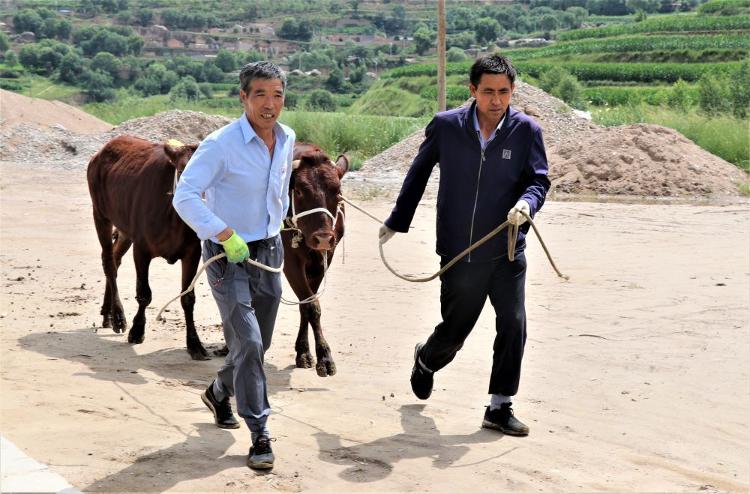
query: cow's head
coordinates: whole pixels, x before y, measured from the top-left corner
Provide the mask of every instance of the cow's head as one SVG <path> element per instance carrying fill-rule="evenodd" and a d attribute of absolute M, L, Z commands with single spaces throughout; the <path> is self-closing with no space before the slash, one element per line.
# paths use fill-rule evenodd
<path fill-rule="evenodd" d="M 331 215 L 321 212 L 317 212 L 297 218 L 296 225 L 300 231 L 307 247 L 311 249 L 324 251 L 334 249 L 338 240 L 334 227 L 334 217 L 337 225 L 343 221 L 343 215 L 339 213 L 341 179 L 348 169 L 349 163 L 348 158 L 344 155 L 340 155 L 335 163 L 324 153 L 317 149 L 303 152 L 295 157 L 290 184 L 290 205 L 288 215 L 299 214 L 318 208 L 325 208 Z"/>
<path fill-rule="evenodd" d="M 197 148 L 197 145 L 185 145 L 175 140 L 171 139 L 163 144 L 165 154 L 178 173 L 182 172 L 190 159 Z"/>

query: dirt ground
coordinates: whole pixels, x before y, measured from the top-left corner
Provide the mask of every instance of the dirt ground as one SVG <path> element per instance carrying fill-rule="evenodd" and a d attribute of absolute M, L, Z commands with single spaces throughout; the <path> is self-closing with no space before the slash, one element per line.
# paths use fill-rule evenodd
<path fill-rule="evenodd" d="M 426 403 L 412 397 L 408 380 L 414 343 L 425 339 L 439 318 L 439 283 L 410 284 L 393 277 L 379 262 L 375 222 L 354 211 L 348 211 L 345 264 L 339 251 L 322 301 L 324 326 L 338 366 L 338 375 L 320 379 L 312 369 L 295 369 L 293 348 L 298 322 L 297 308 L 282 306 L 266 365 L 273 411 L 270 422 L 278 464 L 271 474 L 257 474 L 244 466 L 250 437 L 246 429 L 228 431 L 215 428 L 199 396 L 220 365 L 220 358 L 194 363 L 185 352 L 182 311 L 174 304 L 165 325 L 154 321 L 157 309 L 179 291 L 179 268 L 157 259 L 151 266 L 153 298 L 144 344 L 129 345 L 124 336 L 99 327 L 103 279 L 83 170 L 28 169 L 5 163 L 0 170 L 1 362 L 1 431 L 17 446 L 85 492 L 213 492 L 284 491 L 355 492 L 747 492 L 750 488 L 750 327 L 749 206 L 746 201 L 722 205 L 635 204 L 548 202 L 537 221 L 568 283 L 555 277 L 535 239 L 530 239 L 527 306 L 530 329 L 521 387 L 515 403 L 516 415 L 532 427 L 529 438 L 515 438 L 480 429 L 489 376 L 494 320 L 489 309 L 454 362 L 436 376 L 436 390 Z M 394 264 L 409 273 L 434 272 L 434 205 L 427 201 L 418 211 L 413 231 L 390 242 L 385 250 Z M 222 342 L 217 309 L 204 283 L 198 286 L 196 319 L 203 342 L 216 349 Z M 135 313 L 135 278 L 131 255 L 126 256 L 119 279 L 129 321 Z M 361 203 L 382 218 L 391 204 L 381 197 Z"/>

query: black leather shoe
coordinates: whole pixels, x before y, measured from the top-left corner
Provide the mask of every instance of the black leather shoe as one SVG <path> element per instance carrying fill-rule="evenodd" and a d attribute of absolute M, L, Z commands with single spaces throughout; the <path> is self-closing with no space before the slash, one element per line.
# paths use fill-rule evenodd
<path fill-rule="evenodd" d="M 213 381 L 200 397 L 204 403 L 213 413 L 217 427 L 225 429 L 236 429 L 241 426 L 233 414 L 230 402 L 229 397 L 225 397 L 223 401 L 218 401 L 214 395 L 213 390 Z"/>
<path fill-rule="evenodd" d="M 488 406 L 485 412 L 482 427 L 502 431 L 504 434 L 516 436 L 527 436 L 529 433 L 529 428 L 524 424 L 515 418 L 512 408 L 511 403 L 503 403 L 499 409 L 492 409 Z"/>
<path fill-rule="evenodd" d="M 260 435 L 255 441 L 249 452 L 247 464 L 251 469 L 265 470 L 269 470 L 273 468 L 275 458 L 270 444 L 271 439 L 264 435 Z"/>
<path fill-rule="evenodd" d="M 425 400 L 430 397 L 433 387 L 433 377 L 434 373 L 426 370 L 419 364 L 419 354 L 423 344 L 419 343 L 415 346 L 414 363 L 411 375 L 411 388 L 418 399 Z"/>

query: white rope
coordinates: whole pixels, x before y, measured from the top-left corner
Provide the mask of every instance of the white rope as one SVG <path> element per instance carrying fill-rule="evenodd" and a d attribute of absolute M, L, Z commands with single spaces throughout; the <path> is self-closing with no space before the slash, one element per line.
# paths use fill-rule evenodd
<path fill-rule="evenodd" d="M 417 277 L 400 274 L 390 266 L 385 257 L 382 243 L 379 243 L 379 250 L 381 259 L 386 268 L 393 274 L 399 278 L 411 282 L 425 282 L 433 280 L 449 269 L 463 257 L 489 240 L 494 236 L 500 233 L 504 228 L 509 227 L 508 238 L 508 254 L 509 260 L 514 261 L 515 246 L 518 233 L 518 225 L 513 224 L 509 221 L 506 221 L 500 225 L 456 256 L 442 268 L 437 272 L 432 275 L 421 277 Z M 551 265 L 559 277 L 569 281 L 569 276 L 562 274 L 559 270 L 554 262 L 540 233 L 531 217 L 523 211 L 521 212 L 530 224 L 538 238 Z M 370 213 L 350 201 L 342 196 L 342 200 L 380 224 L 384 224 L 384 222 Z"/>
<path fill-rule="evenodd" d="M 212 263 L 222 258 L 226 257 L 226 253 L 220 253 L 210 258 L 203 264 L 194 277 L 191 283 L 187 289 L 169 301 L 162 307 L 157 315 L 156 320 L 161 321 L 163 320 L 162 315 L 163 311 L 172 303 L 193 290 L 202 272 Z M 283 270 L 283 263 L 277 268 L 271 267 L 251 259 L 246 259 L 245 262 L 270 272 L 277 273 L 281 273 Z"/>

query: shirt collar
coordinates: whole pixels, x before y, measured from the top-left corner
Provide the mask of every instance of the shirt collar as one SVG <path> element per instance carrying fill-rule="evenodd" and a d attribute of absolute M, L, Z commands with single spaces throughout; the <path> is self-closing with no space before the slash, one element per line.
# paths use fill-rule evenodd
<path fill-rule="evenodd" d="M 475 104 L 473 114 L 473 118 L 475 130 L 478 132 L 481 132 L 478 119 L 478 111 Z M 503 116 L 499 122 L 496 129 L 495 128 L 495 133 L 499 131 L 502 126 L 510 108 L 508 108 Z"/>
<path fill-rule="evenodd" d="M 249 143 L 253 138 L 257 137 L 260 139 L 256 132 L 250 124 L 248 119 L 246 113 L 242 113 L 244 114 L 240 117 L 240 124 L 245 144 Z M 280 124 L 277 121 L 274 127 L 274 132 L 276 136 L 278 142 L 282 143 L 285 142 L 288 136 Z"/>

